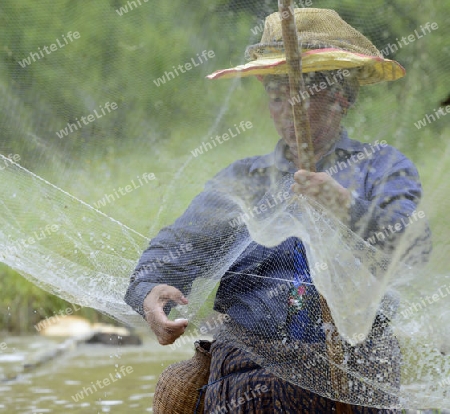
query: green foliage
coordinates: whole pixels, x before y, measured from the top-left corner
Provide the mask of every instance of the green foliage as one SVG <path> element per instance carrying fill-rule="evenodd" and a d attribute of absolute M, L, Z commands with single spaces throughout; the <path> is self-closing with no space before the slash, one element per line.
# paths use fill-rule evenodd
<path fill-rule="evenodd" d="M 41 320 L 54 315 L 61 311 L 70 307 L 74 310 L 74 306 L 54 295 L 47 293 L 12 270 L 3 264 L 0 264 L 0 290 L 2 294 L 0 297 L 0 331 L 19 332 L 26 332 L 30 331 L 35 332 L 33 326 Z M 92 309 L 83 308 L 73 313 L 89 319 L 93 322 L 101 321 L 106 322 L 111 322 L 110 318 L 100 314 Z"/>

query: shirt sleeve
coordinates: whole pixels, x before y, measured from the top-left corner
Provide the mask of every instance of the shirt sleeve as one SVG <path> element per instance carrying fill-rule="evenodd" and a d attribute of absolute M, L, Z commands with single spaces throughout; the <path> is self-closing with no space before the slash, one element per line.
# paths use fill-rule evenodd
<path fill-rule="evenodd" d="M 411 241 L 409 245 L 420 245 L 423 262 L 428 261 L 428 256 L 431 251 L 431 232 L 423 212 L 416 212 L 422 195 L 422 188 L 417 170 L 412 162 L 398 151 L 389 146 L 377 156 L 369 166 L 365 178 L 364 194 L 354 194 L 350 211 L 350 227 L 365 240 L 387 253 L 392 253 L 408 226 L 412 225 L 419 220 L 423 230 L 420 235 L 415 235 L 415 239 Z"/>
<path fill-rule="evenodd" d="M 212 267 L 226 261 L 229 256 L 233 254 L 233 246 L 239 245 L 236 240 L 243 227 L 235 226 L 235 220 L 239 215 L 240 209 L 231 193 L 238 191 L 241 187 L 237 188 L 237 176 L 246 177 L 246 164 L 243 160 L 233 164 L 224 170 L 206 184 L 204 191 L 195 197 L 185 212 L 171 225 L 164 228 L 151 241 L 148 248 L 143 253 L 130 279 L 130 283 L 125 296 L 125 302 L 144 317 L 143 303 L 145 298 L 156 285 L 167 284 L 176 287 L 185 295 L 189 295 L 194 280 L 198 277 L 208 277 Z M 168 303 L 164 309 L 169 314 L 172 304 Z M 245 184 L 241 188 L 245 190 Z"/>

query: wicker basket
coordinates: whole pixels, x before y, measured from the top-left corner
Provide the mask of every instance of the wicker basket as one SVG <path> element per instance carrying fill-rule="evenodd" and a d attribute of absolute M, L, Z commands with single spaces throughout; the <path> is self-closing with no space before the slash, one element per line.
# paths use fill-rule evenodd
<path fill-rule="evenodd" d="M 195 354 L 190 360 L 182 361 L 171 365 L 164 370 L 160 376 L 155 391 L 153 405 L 153 413 L 158 414 L 193 414 L 197 406 L 197 414 L 204 412 L 204 392 L 201 396 L 198 408 L 197 405 L 200 394 L 199 389 L 208 383 L 211 358 L 210 349 L 212 342 L 204 340 L 195 342 Z"/>

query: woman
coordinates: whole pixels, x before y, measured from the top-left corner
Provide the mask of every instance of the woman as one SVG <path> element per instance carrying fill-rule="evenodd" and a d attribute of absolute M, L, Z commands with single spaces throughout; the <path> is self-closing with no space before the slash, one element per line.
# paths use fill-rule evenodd
<path fill-rule="evenodd" d="M 347 412 L 372 413 L 381 411 L 361 406 L 396 407 L 400 375 L 400 352 L 389 326 L 389 305 L 378 313 L 369 335 L 356 347 L 342 341 L 340 369 L 348 374 L 337 376 L 332 363 L 323 356 L 329 352 L 326 326 L 318 293 L 311 280 L 312 266 L 306 259 L 307 246 L 297 237 L 287 237 L 271 249 L 252 241 L 243 251 L 238 249 L 249 235 L 246 226 L 229 225 L 236 216 L 252 206 L 252 218 L 258 220 L 275 213 L 276 207 L 267 207 L 277 193 L 305 196 L 318 203 L 366 240 L 381 230 L 414 212 L 421 196 L 421 188 L 416 168 L 405 156 L 382 141 L 374 146 L 349 139 L 340 122 L 356 99 L 359 86 L 403 77 L 405 70 L 396 62 L 385 59 L 370 41 L 342 20 L 334 11 L 318 9 L 294 9 L 296 24 L 303 49 L 308 49 L 302 56 L 306 95 L 297 98 L 310 100 L 308 109 L 317 173 L 297 168 L 297 147 L 281 32 L 281 21 L 278 12 L 267 17 L 261 43 L 247 48 L 250 63 L 236 68 L 220 70 L 208 77 L 214 79 L 241 76 L 256 76 L 263 83 L 269 98 L 269 110 L 280 138 L 273 153 L 237 161 L 219 173 L 192 202 L 184 214 L 171 226 L 162 229 L 142 256 L 133 275 L 125 298 L 128 304 L 144 316 L 161 344 L 170 344 L 183 334 L 188 324 L 186 319 L 171 321 L 166 316 L 174 304 L 187 305 L 193 281 L 218 264 L 227 263 L 215 299 L 214 310 L 229 315 L 231 322 L 218 333 L 212 348 L 211 374 L 206 392 L 205 412 L 270 413 L 325 413 L 344 408 L 335 400 L 348 401 Z M 152 266 L 180 243 L 191 243 L 192 250 L 158 267 Z M 385 252 L 390 252 L 400 234 L 392 232 L 376 246 Z M 369 366 L 360 363 L 364 358 L 376 360 Z M 391 357 L 389 361 L 382 360 L 388 350 Z M 374 380 L 368 384 L 360 378 Z"/>

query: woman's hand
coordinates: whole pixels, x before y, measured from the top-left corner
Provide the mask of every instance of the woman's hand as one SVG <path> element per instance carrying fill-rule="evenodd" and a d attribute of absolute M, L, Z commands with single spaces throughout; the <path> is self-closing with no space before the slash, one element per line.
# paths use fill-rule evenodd
<path fill-rule="evenodd" d="M 347 219 L 349 215 L 349 211 L 352 198 L 351 192 L 342 186 L 328 174 L 324 172 L 312 172 L 304 170 L 298 170 L 294 175 L 295 183 L 291 186 L 291 190 L 295 193 L 304 195 L 316 201 L 341 219 Z"/>
<path fill-rule="evenodd" d="M 188 304 L 188 301 L 181 292 L 175 287 L 163 284 L 154 287 L 145 299 L 143 304 L 146 320 L 152 330 L 155 334 L 160 344 L 165 345 L 172 344 L 179 337 L 183 334 L 188 324 L 188 319 L 181 319 L 173 321 L 167 318 L 163 308 L 167 302 L 172 301 L 182 305 Z"/>

